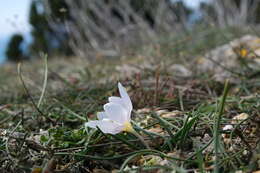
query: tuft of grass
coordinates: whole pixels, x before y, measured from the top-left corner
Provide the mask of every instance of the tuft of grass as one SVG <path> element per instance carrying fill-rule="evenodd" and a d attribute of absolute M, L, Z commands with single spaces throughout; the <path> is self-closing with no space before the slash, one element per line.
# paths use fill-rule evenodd
<path fill-rule="evenodd" d="M 220 104 L 218 108 L 218 112 L 216 114 L 214 124 L 214 130 L 213 134 L 214 140 L 214 151 L 215 155 L 214 162 L 214 172 L 217 173 L 220 171 L 219 165 L 220 159 L 220 153 L 222 149 L 220 135 L 220 127 L 224 110 L 225 103 L 228 92 L 228 79 L 225 83 L 224 89 Z"/>

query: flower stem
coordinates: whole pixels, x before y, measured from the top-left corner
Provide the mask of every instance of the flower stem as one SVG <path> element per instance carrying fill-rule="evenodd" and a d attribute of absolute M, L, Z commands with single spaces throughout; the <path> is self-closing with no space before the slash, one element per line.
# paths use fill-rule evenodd
<path fill-rule="evenodd" d="M 141 135 L 139 135 L 134 129 L 128 132 L 130 132 L 131 133 L 139 139 L 147 149 L 151 149 L 147 143 Z"/>

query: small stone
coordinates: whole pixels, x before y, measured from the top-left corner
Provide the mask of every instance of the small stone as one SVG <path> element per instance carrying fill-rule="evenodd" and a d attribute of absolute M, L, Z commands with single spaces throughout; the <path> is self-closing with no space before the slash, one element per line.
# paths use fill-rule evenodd
<path fill-rule="evenodd" d="M 231 125 L 226 125 L 223 127 L 223 131 L 232 130 L 233 128 L 233 126 Z"/>
<path fill-rule="evenodd" d="M 248 153 L 247 149 L 246 151 L 245 149 L 243 152 L 243 155 L 247 155 Z"/>
<path fill-rule="evenodd" d="M 173 73 L 174 76 L 183 77 L 190 77 L 192 74 L 192 72 L 182 65 L 178 64 L 173 64 L 173 65 L 169 67 L 169 71 Z"/>

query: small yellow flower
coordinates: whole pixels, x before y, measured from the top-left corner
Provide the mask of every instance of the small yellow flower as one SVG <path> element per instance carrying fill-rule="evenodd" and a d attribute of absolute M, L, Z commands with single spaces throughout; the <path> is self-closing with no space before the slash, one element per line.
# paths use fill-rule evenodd
<path fill-rule="evenodd" d="M 244 48 L 240 49 L 240 52 L 239 53 L 241 57 L 246 57 L 248 53 L 249 52 L 245 49 Z"/>

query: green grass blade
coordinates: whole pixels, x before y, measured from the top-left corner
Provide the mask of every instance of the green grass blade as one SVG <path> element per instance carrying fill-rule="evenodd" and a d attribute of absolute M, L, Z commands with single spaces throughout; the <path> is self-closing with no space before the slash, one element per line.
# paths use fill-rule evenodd
<path fill-rule="evenodd" d="M 45 68 L 44 79 L 42 90 L 40 98 L 38 102 L 37 107 L 40 107 L 41 104 L 46 90 L 47 85 L 48 73 L 48 66 L 47 55 L 44 55 Z"/>
<path fill-rule="evenodd" d="M 213 134 L 214 138 L 214 151 L 215 155 L 214 166 L 214 173 L 218 173 L 219 171 L 220 155 L 219 157 L 220 152 L 219 154 L 221 148 L 220 143 L 220 126 L 222 118 L 222 117 L 224 110 L 225 103 L 228 92 L 228 79 L 225 83 L 224 89 L 222 97 L 220 104 L 220 106 L 218 110 L 218 112 L 215 117 L 214 130 Z"/>

